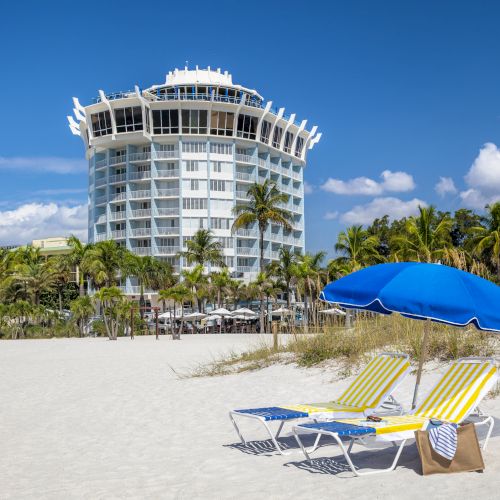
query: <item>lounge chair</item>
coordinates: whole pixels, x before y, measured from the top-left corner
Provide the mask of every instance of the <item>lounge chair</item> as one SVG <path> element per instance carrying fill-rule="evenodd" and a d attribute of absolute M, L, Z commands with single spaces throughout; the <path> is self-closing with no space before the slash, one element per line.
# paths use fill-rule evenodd
<path fill-rule="evenodd" d="M 288 454 L 280 446 L 277 440 L 285 422 L 293 421 L 306 418 L 311 418 L 315 421 L 321 418 L 346 418 L 369 415 L 378 412 L 397 414 L 402 414 L 402 407 L 390 396 L 409 372 L 410 364 L 407 355 L 398 353 L 381 353 L 372 359 L 364 369 L 337 400 L 325 403 L 300 404 L 236 410 L 229 412 L 229 417 L 242 443 L 246 446 L 246 442 L 237 424 L 235 417 L 250 418 L 261 422 L 266 429 L 277 450 L 284 455 Z M 277 432 L 273 434 L 268 424 L 272 421 L 281 421 Z"/>
<path fill-rule="evenodd" d="M 452 364 L 419 405 L 407 415 L 385 417 L 381 423 L 373 423 L 361 418 L 349 419 L 341 419 L 330 422 L 314 423 L 294 426 L 293 432 L 307 459 L 311 460 L 310 455 L 314 450 L 307 450 L 304 446 L 299 432 L 316 433 L 316 450 L 320 438 L 325 435 L 330 436 L 336 441 L 353 473 L 358 476 L 387 472 L 395 469 L 403 448 L 409 439 L 413 439 L 415 430 L 426 429 L 431 418 L 458 424 L 470 419 L 477 426 L 488 425 L 488 430 L 482 448 L 485 449 L 493 429 L 494 420 L 480 411 L 478 405 L 498 379 L 498 370 L 492 358 L 462 358 Z M 390 441 L 396 449 L 396 455 L 390 467 L 373 471 L 361 471 L 355 468 L 350 455 L 354 442 L 364 443 L 364 439 L 372 437 L 379 441 Z M 350 440 L 349 447 L 345 446 L 344 440 Z"/>

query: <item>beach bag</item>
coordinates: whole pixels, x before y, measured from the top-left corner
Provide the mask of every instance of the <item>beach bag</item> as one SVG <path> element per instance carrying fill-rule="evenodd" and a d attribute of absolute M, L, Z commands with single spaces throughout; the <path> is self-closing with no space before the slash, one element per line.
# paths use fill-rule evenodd
<path fill-rule="evenodd" d="M 457 449 L 454 457 L 451 461 L 447 459 L 435 452 L 430 443 L 428 431 L 416 431 L 415 436 L 416 442 L 422 465 L 422 474 L 426 475 L 440 473 L 450 473 L 470 471 L 483 471 L 485 467 L 474 424 L 470 423 L 457 427 Z"/>

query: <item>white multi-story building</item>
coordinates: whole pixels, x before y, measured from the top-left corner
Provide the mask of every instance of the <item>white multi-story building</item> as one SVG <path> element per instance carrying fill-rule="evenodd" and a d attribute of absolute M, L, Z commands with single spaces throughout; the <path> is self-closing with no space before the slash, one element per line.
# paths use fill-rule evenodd
<path fill-rule="evenodd" d="M 293 231 L 285 231 L 271 224 L 265 237 L 265 256 L 269 261 L 277 258 L 280 247 L 287 246 L 298 252 L 303 252 L 305 243 L 303 171 L 307 152 L 321 137 L 316 126 L 306 130 L 306 120 L 297 123 L 295 114 L 285 115 L 285 108 L 276 109 L 255 91 L 233 84 L 231 75 L 226 72 L 185 68 L 168 73 L 165 84 L 106 95 L 102 90 L 92 104 L 84 107 L 74 98 L 74 117 L 68 116 L 71 131 L 83 139 L 89 164 L 89 242 L 113 239 L 139 255 L 150 255 L 170 261 L 178 271 L 185 265 L 177 254 L 199 228 L 209 228 L 223 246 L 226 264 L 235 276 L 249 280 L 258 270 L 258 235 L 256 226 L 231 233 L 234 217 L 232 210 L 236 203 L 245 203 L 247 189 L 252 184 L 269 178 L 276 181 L 278 188 L 290 196 L 285 208 L 293 214 Z M 127 283 L 127 290 L 133 294 L 134 283 Z"/>

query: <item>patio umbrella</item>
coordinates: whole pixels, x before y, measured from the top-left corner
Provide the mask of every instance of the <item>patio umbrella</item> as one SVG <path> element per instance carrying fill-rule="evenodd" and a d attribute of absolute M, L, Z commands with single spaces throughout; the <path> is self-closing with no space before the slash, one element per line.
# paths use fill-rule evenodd
<path fill-rule="evenodd" d="M 242 316 L 252 317 L 256 317 L 257 315 L 258 314 L 248 308 L 239 308 L 232 312 L 233 315 Z"/>
<path fill-rule="evenodd" d="M 320 294 L 320 299 L 330 303 L 335 303 L 345 308 L 354 308 L 384 314 L 399 313 L 408 318 L 432 321 L 463 327 L 471 324 L 481 330 L 500 333 L 500 287 L 489 281 L 458 269 L 438 264 L 405 262 L 374 265 L 353 273 L 327 285 Z M 428 337 L 429 328 L 425 328 L 412 406 L 415 407 L 420 383 Z"/>
<path fill-rule="evenodd" d="M 284 308 L 281 307 L 281 308 L 275 310 L 271 312 L 271 315 L 280 315 L 280 316 L 284 315 L 288 315 L 292 314 L 292 311 L 288 309 Z"/>
<path fill-rule="evenodd" d="M 187 321 L 197 321 L 203 319 L 207 316 L 206 314 L 197 312 L 192 312 L 194 313 L 187 314 L 183 316 L 183 319 Z"/>
<path fill-rule="evenodd" d="M 210 315 L 218 315 L 223 317 L 226 316 L 231 316 L 232 314 L 230 311 L 224 308 L 219 308 L 212 311 L 211 311 Z"/>
<path fill-rule="evenodd" d="M 317 311 L 320 313 L 328 315 L 346 315 L 346 312 L 342 311 L 341 309 L 335 308 L 330 308 L 332 309 L 328 309 Z"/>

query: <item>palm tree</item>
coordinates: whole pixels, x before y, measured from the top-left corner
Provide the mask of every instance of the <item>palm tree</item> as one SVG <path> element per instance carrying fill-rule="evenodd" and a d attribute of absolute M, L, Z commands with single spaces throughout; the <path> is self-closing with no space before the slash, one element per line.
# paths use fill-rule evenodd
<path fill-rule="evenodd" d="M 72 263 L 76 268 L 78 273 L 79 289 L 79 295 L 82 296 L 85 294 L 85 279 L 86 273 L 83 265 L 85 258 L 86 253 L 92 248 L 92 245 L 83 243 L 80 239 L 73 235 L 68 238 L 68 244 L 72 249 L 69 255 L 70 259 Z"/>
<path fill-rule="evenodd" d="M 222 246 L 219 242 L 215 240 L 211 231 L 207 229 L 200 229 L 194 234 L 193 238 L 186 241 L 186 251 L 179 252 L 179 256 L 184 257 L 189 265 L 196 264 L 204 267 L 208 264 L 221 267 L 225 266 Z"/>
<path fill-rule="evenodd" d="M 219 272 L 212 272 L 210 276 L 210 282 L 212 286 L 216 291 L 217 301 L 217 307 L 222 307 L 223 303 L 222 297 L 224 293 L 228 288 L 231 280 L 229 272 L 227 268 L 226 268 Z"/>
<path fill-rule="evenodd" d="M 377 251 L 379 243 L 377 236 L 370 236 L 368 232 L 363 229 L 361 225 L 354 225 L 339 233 L 337 237 L 337 242 L 334 249 L 341 254 L 337 261 L 350 265 L 351 271 L 357 270 L 368 265 L 378 262 L 383 259 Z"/>
<path fill-rule="evenodd" d="M 63 308 L 63 301 L 62 297 L 64 288 L 71 282 L 72 276 L 73 265 L 68 255 L 50 257 L 48 263 L 51 267 L 53 272 L 55 283 L 55 288 L 57 289 L 58 297 L 59 312 L 62 316 Z"/>
<path fill-rule="evenodd" d="M 405 227 L 405 234 L 393 238 L 392 242 L 398 250 L 394 253 L 396 258 L 402 257 L 408 259 L 425 262 L 436 262 L 442 257 L 446 248 L 451 246 L 451 238 L 450 233 L 453 223 L 452 219 L 446 214 L 439 215 L 433 206 L 428 207 L 419 207 L 419 215 L 410 217 L 406 222 Z"/>
<path fill-rule="evenodd" d="M 192 270 L 186 269 L 181 272 L 182 276 L 184 285 L 191 290 L 192 294 L 192 299 L 196 300 L 197 304 L 198 312 L 203 313 L 203 300 L 205 296 L 205 291 L 204 289 L 208 282 L 207 278 L 203 273 L 204 268 L 202 264 L 197 264 Z"/>
<path fill-rule="evenodd" d="M 70 307 L 72 314 L 73 320 L 77 323 L 80 333 L 80 337 L 84 337 L 85 327 L 94 313 L 95 309 L 90 296 L 81 296 L 71 302 Z"/>
<path fill-rule="evenodd" d="M 230 279 L 227 285 L 228 293 L 229 291 L 229 296 L 233 304 L 234 309 L 238 308 L 239 301 L 241 300 L 244 295 L 246 291 L 246 286 L 242 281 L 235 279 Z"/>
<path fill-rule="evenodd" d="M 264 258 L 264 235 L 268 227 L 271 222 L 282 227 L 287 230 L 293 230 L 292 223 L 293 218 L 290 212 L 280 207 L 281 204 L 287 204 L 289 197 L 287 194 L 280 192 L 274 181 L 267 179 L 262 184 L 254 183 L 248 190 L 247 195 L 250 202 L 237 205 L 232 209 L 236 217 L 231 230 L 235 231 L 238 229 L 246 227 L 251 224 L 257 223 L 259 232 L 259 243 L 260 257 L 259 268 L 261 273 L 265 271 Z"/>
<path fill-rule="evenodd" d="M 86 251 L 82 261 L 82 266 L 89 274 L 95 286 L 100 287 L 104 286 L 109 287 L 117 284 L 120 270 L 124 262 L 125 256 L 128 252 L 125 248 L 120 246 L 113 240 L 106 240 L 95 244 L 87 251 Z"/>
<path fill-rule="evenodd" d="M 279 262 L 273 262 L 270 267 L 270 273 L 283 281 L 285 290 L 287 297 L 287 307 L 291 308 L 291 284 L 294 277 L 294 270 L 297 259 L 297 254 L 291 251 L 289 248 L 281 247 L 279 251 Z"/>
<path fill-rule="evenodd" d="M 109 340 L 117 340 L 119 330 L 121 313 L 120 306 L 127 300 L 120 289 L 116 287 L 102 287 L 94 294 L 94 300 L 100 302 L 103 307 L 103 317 L 106 330 Z"/>
<path fill-rule="evenodd" d="M 259 272 L 255 280 L 249 283 L 248 287 L 249 295 L 258 298 L 260 302 L 260 317 L 259 321 L 260 327 L 260 333 L 265 333 L 265 291 L 268 286 L 269 276 L 264 272 Z"/>
<path fill-rule="evenodd" d="M 497 202 L 487 207 L 487 214 L 485 218 L 485 227 L 481 226 L 476 226 L 471 230 L 475 237 L 473 238 L 474 251 L 479 257 L 485 254 L 489 256 L 489 259 L 495 268 L 497 275 L 497 280 L 500 281 L 500 202 Z"/>
<path fill-rule="evenodd" d="M 186 286 L 182 283 L 180 283 L 167 290 L 168 293 L 162 296 L 168 296 L 169 299 L 173 300 L 174 304 L 174 314 L 173 321 L 172 325 L 176 322 L 176 304 L 179 303 L 182 311 L 184 302 L 191 300 L 193 295 L 191 290 Z M 183 315 L 181 312 L 181 320 L 178 333 L 181 334 L 183 327 Z M 172 326 L 172 333 L 174 331 Z"/>

